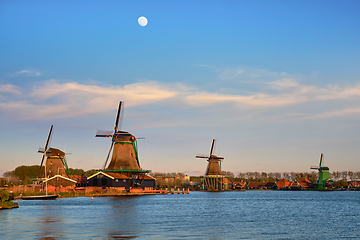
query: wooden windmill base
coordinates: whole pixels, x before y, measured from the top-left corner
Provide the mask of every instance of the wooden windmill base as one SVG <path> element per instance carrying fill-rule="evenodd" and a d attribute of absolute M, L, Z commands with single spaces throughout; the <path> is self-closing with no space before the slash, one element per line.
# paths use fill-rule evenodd
<path fill-rule="evenodd" d="M 216 191 L 229 190 L 231 187 L 232 186 L 232 182 L 222 175 L 208 175 L 201 177 L 202 179 L 202 181 L 198 184 L 196 186 L 197 189 L 201 190 L 212 191 Z"/>

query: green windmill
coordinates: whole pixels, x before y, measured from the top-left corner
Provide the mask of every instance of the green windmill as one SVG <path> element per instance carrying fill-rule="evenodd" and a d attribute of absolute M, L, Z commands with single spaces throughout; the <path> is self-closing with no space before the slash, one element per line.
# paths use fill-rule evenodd
<path fill-rule="evenodd" d="M 321 152 L 319 166 L 311 166 L 310 170 L 311 169 L 318 170 L 319 174 L 318 180 L 315 183 L 315 188 L 320 189 L 318 190 L 325 189 L 326 185 L 327 184 L 325 183 L 331 179 L 329 171 L 329 167 L 325 166 L 322 166 L 323 159 L 323 155 Z"/>

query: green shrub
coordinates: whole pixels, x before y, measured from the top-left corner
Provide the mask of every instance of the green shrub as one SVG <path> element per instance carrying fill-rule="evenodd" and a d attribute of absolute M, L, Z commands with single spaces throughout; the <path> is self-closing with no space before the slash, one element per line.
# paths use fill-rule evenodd
<path fill-rule="evenodd" d="M 0 191 L 0 195 L 1 199 L 2 202 L 9 201 L 10 196 L 8 192 L 6 191 Z"/>

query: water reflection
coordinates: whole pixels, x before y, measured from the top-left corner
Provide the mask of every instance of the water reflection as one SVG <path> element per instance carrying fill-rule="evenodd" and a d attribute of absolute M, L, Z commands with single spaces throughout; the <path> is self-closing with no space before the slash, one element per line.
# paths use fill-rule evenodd
<path fill-rule="evenodd" d="M 335 192 L 330 194 L 314 192 L 285 192 L 279 191 L 267 192 L 250 191 L 246 192 L 227 192 L 217 193 L 193 192 L 188 195 L 162 195 L 130 197 L 85 198 L 64 198 L 53 201 L 23 201 L 19 202 L 20 208 L 7 211 L 0 211 L 0 239 L 150 239 L 295 239 L 317 239 L 320 233 L 323 239 L 330 239 L 349 238 L 360 239 L 359 233 L 348 228 L 350 225 L 357 229 L 360 216 L 358 199 L 360 198 L 360 192 Z M 308 231 L 308 229 L 317 229 L 317 231 Z"/>
<path fill-rule="evenodd" d="M 43 205 L 42 208 L 40 220 L 40 227 L 38 236 L 42 239 L 51 239 L 62 238 L 64 237 L 63 232 L 62 226 L 64 225 L 63 222 L 61 211 L 61 209 L 57 208 L 58 207 L 52 205 L 48 205 L 50 200 L 45 200 Z M 50 203 L 52 204 L 54 202 L 53 199 Z"/>
<path fill-rule="evenodd" d="M 116 232 L 112 232 L 108 234 L 110 235 L 108 235 L 110 239 L 134 239 L 140 237 L 138 236 L 132 235 L 132 234 L 128 232 L 124 232 L 118 231 Z"/>

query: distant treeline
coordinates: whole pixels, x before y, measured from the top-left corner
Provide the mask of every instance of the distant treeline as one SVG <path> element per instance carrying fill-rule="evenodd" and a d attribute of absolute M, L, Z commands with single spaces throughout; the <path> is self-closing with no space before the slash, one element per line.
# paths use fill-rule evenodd
<path fill-rule="evenodd" d="M 222 171 L 223 175 L 227 177 L 232 181 L 260 182 L 261 181 L 278 181 L 283 178 L 292 181 L 299 180 L 303 177 L 305 177 L 314 183 L 318 178 L 318 171 L 304 172 L 242 172 L 235 174 L 230 171 Z M 26 184 L 31 183 L 31 180 L 38 177 L 40 165 L 27 166 L 23 165 L 16 168 L 12 171 L 5 172 L 3 175 L 9 180 L 7 181 L 17 184 L 21 183 Z M 157 179 L 157 185 L 162 186 L 171 186 L 186 185 L 190 184 L 189 180 L 186 178 L 184 173 L 167 173 L 153 172 L 149 174 Z M 351 171 L 335 171 L 330 173 L 333 181 L 343 181 L 360 179 L 360 171 L 355 172 Z M 95 173 L 96 169 L 93 169 L 86 171 L 82 169 L 77 169 L 69 168 L 70 175 L 81 175 L 83 174 L 88 177 Z M 196 183 L 201 181 L 200 176 L 191 176 L 190 181 Z M 44 176 L 44 165 L 40 172 L 40 176 Z"/>
<path fill-rule="evenodd" d="M 27 166 L 23 165 L 16 168 L 12 171 L 10 171 L 3 173 L 4 177 L 8 178 L 10 182 L 17 183 L 27 184 L 32 182 L 31 179 L 35 179 L 39 176 L 37 175 L 44 176 L 44 171 L 45 169 L 43 165 L 42 167 L 39 174 L 40 165 L 35 165 Z M 80 175 L 85 174 L 83 175 L 89 176 L 95 173 L 97 171 L 94 169 L 90 169 L 92 170 L 85 171 L 82 169 L 77 169 L 69 168 L 69 173 L 72 175 Z"/>
<path fill-rule="evenodd" d="M 149 175 L 155 178 L 156 178 L 156 187 L 162 188 L 171 187 L 186 187 L 190 186 L 190 182 L 189 179 L 185 178 L 187 176 L 183 173 L 165 173 L 155 172 L 151 172 Z"/>
<path fill-rule="evenodd" d="M 315 182 L 318 178 L 318 171 L 304 172 L 269 172 L 271 173 L 263 172 L 241 172 L 236 175 L 232 172 L 228 171 L 223 171 L 223 175 L 227 176 L 231 180 L 255 181 L 278 181 L 283 178 L 284 178 L 290 181 L 300 180 L 303 177 L 305 177 L 311 181 Z M 335 171 L 330 173 L 333 181 L 347 180 L 351 180 L 360 179 L 360 171 L 356 172 L 350 171 Z"/>

